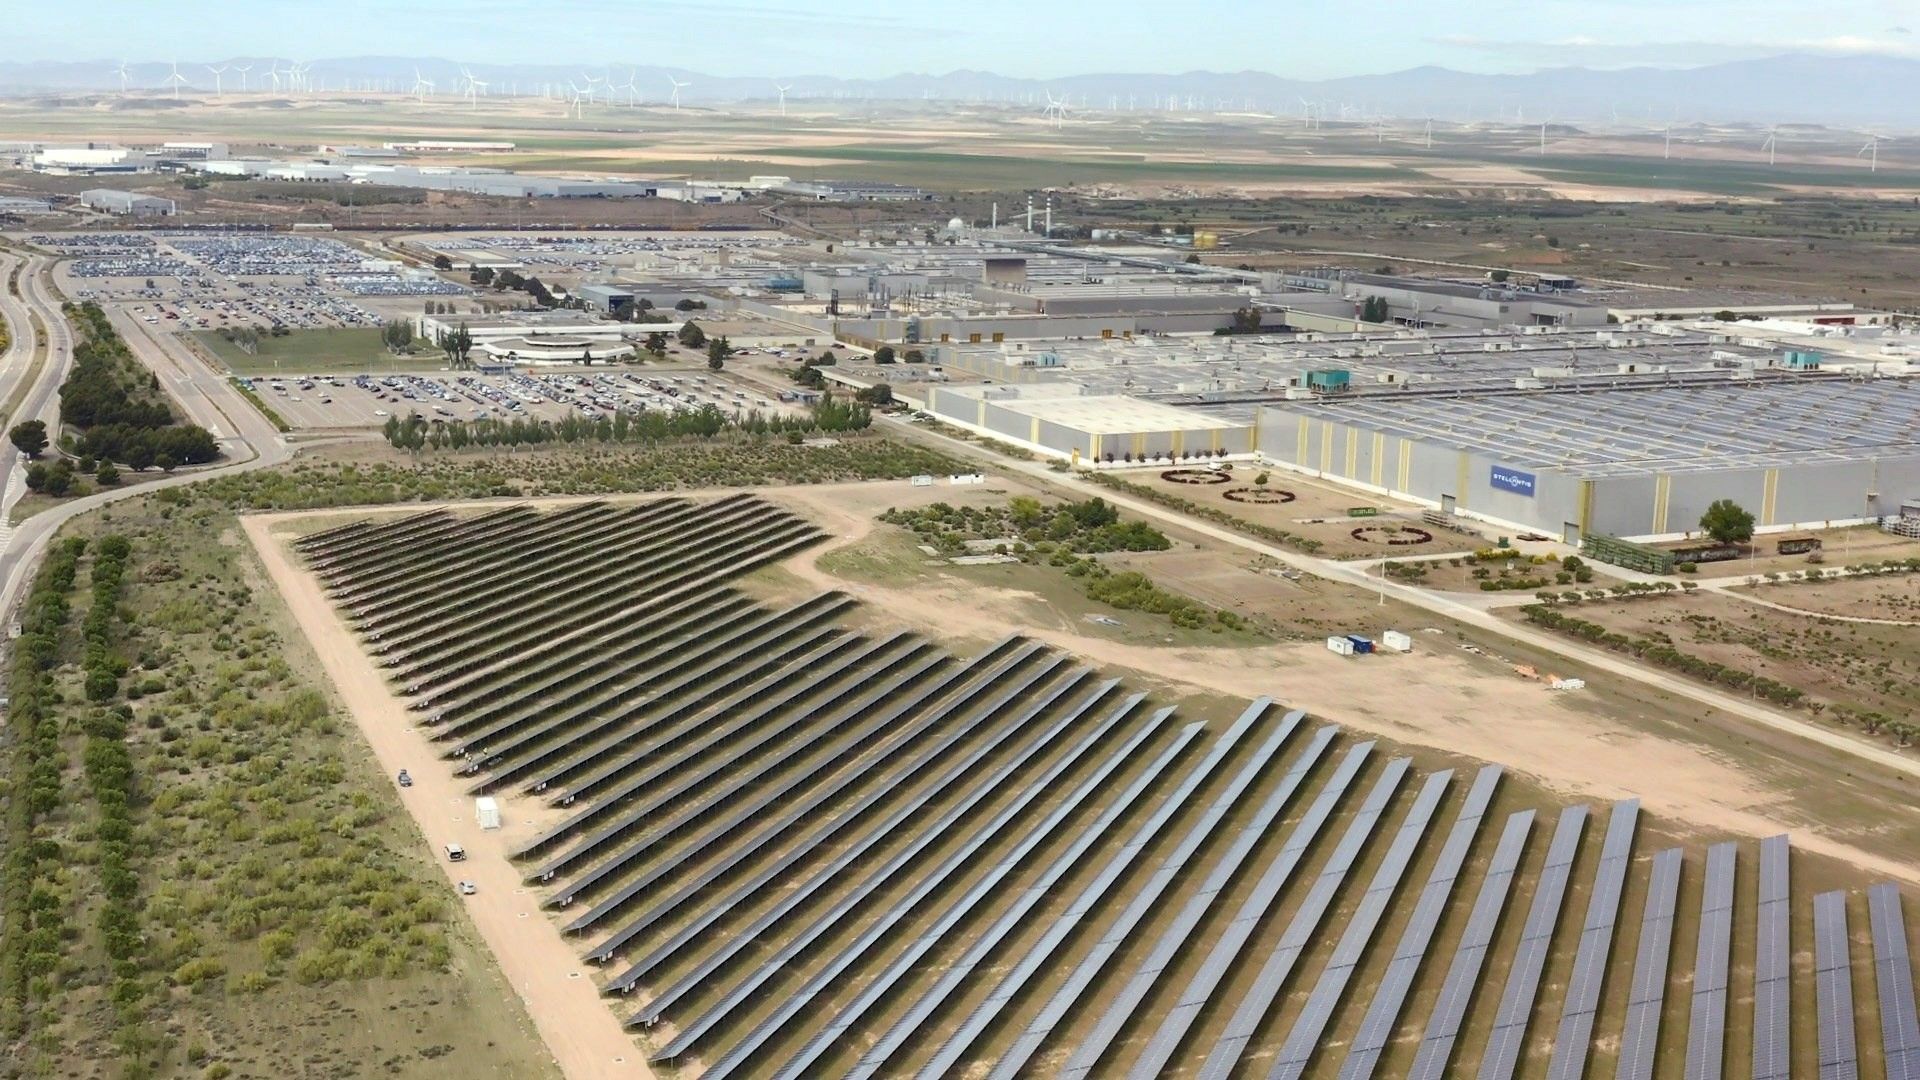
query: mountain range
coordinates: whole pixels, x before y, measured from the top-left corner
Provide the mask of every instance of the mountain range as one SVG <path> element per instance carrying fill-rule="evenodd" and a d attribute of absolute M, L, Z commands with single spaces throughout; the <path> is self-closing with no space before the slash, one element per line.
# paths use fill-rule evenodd
<path fill-rule="evenodd" d="M 656 103 L 666 100 L 678 79 L 685 106 L 775 98 L 784 84 L 789 101 L 829 99 L 913 102 L 997 101 L 1043 107 L 1049 94 L 1087 110 L 1166 107 L 1169 100 L 1203 111 L 1244 111 L 1357 119 L 1376 116 L 1467 122 L 1566 122 L 1814 124 L 1920 129 L 1920 60 L 1889 57 L 1791 54 L 1689 68 L 1641 67 L 1620 69 L 1552 68 L 1528 74 L 1481 74 L 1428 66 L 1390 73 L 1303 81 L 1258 71 L 1163 74 L 1092 73 L 1039 81 L 968 70 L 871 78 L 814 75 L 724 76 L 655 65 L 462 64 L 442 58 L 371 56 L 304 61 L 312 84 L 326 91 L 413 88 L 417 78 L 430 81 L 443 97 L 459 93 L 467 73 L 487 84 L 487 93 L 535 94 L 599 79 L 598 93 Z M 27 97 L 120 90 L 118 61 L 24 62 L 0 60 L 0 96 Z M 229 68 L 219 79 L 225 91 L 273 89 L 267 71 L 291 66 L 285 58 L 243 57 L 179 64 L 184 88 L 206 92 L 216 84 L 207 64 Z M 164 61 L 125 64 L 127 89 L 152 93 L 166 88 L 173 67 Z"/>

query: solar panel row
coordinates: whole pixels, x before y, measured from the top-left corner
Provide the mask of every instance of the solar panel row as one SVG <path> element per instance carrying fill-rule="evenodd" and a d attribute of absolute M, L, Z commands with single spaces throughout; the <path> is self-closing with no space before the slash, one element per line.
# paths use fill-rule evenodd
<path fill-rule="evenodd" d="M 1453 954 L 1440 994 L 1423 1033 L 1408 1075 L 1419 1080 L 1443 1080 L 1451 1066 L 1464 1016 L 1480 984 L 1480 974 L 1493 940 L 1535 818 L 1535 811 L 1525 810 L 1509 816 L 1476 898 L 1466 926 Z"/>
<path fill-rule="evenodd" d="M 787 841 L 777 864 L 801 858 L 837 825 L 852 821 L 867 809 L 911 783 L 920 772 L 990 720 L 998 729 L 993 744 L 1023 727 L 1025 721 L 1072 692 L 1088 679 L 1092 673 L 1081 667 L 1038 696 L 1035 709 L 1024 710 L 1025 716 L 1004 722 L 1000 715 L 1018 689 L 981 709 L 934 741 L 922 739 L 962 698 L 918 718 L 896 736 L 888 749 L 863 761 L 862 775 L 884 766 L 893 753 L 913 747 L 917 751 L 882 785 L 876 785 L 830 824 L 828 830 L 819 830 L 798 841 Z M 601 942 L 587 959 L 601 962 L 681 905 L 707 892 L 714 882 L 802 823 L 829 816 L 826 805 L 839 797 L 841 788 L 829 786 L 792 804 L 752 839 L 729 849 L 725 857 L 666 896 L 651 899 L 644 912 Z M 1118 687 L 1117 679 L 1101 686 L 1087 706 L 1103 699 Z"/>
<path fill-rule="evenodd" d="M 1699 936 L 1697 940 L 1684 1075 L 1687 1080 L 1718 1080 L 1722 1077 L 1735 878 L 1738 846 L 1726 841 L 1709 848 L 1703 889 Z"/>
<path fill-rule="evenodd" d="M 1451 779 L 1450 769 L 1430 775 L 1358 904 L 1268 1074 L 1270 1079 L 1296 1080 L 1305 1075 L 1345 992 L 1423 839 Z M 1267 967 L 1274 968 L 1280 951 L 1304 948 L 1314 930 L 1307 925 L 1296 935 L 1292 927 Z M 1484 807 L 1470 804 L 1462 809 L 1477 819 Z M 1300 927 L 1302 919 L 1296 915 L 1295 926 Z"/>
<path fill-rule="evenodd" d="M 905 896 L 887 906 L 858 936 L 797 989 L 785 995 L 778 1007 L 702 1072 L 705 1080 L 722 1080 L 747 1066 L 765 1045 L 883 939 L 898 922 L 916 912 L 972 862 L 986 846 L 984 838 L 995 834 L 985 832 L 918 882 Z M 1014 850 L 995 864 L 980 884 L 1002 880 L 1007 872 L 1053 836 L 1078 809 L 1102 790 L 1106 784 L 1160 728 L 1173 710 L 1164 709 L 1141 727 L 1019 841 Z M 781 1066 L 781 1075 L 790 1077 L 806 1069 L 826 1047 L 827 1040 L 818 1037 Z M 968 910 L 982 893 L 978 884 L 962 901 Z M 1180 736 L 1183 742 L 1196 737 L 1202 725 L 1189 725 Z M 846 1021 L 850 1024 L 872 999 L 864 996 L 856 998 L 856 1013 Z"/>
<path fill-rule="evenodd" d="M 938 1078 L 957 1066 L 983 1032 L 1049 960 L 1068 934 L 1105 898 L 1146 849 L 1185 809 L 1195 794 L 1218 771 L 1254 724 L 1273 708 L 1271 699 L 1261 697 L 1251 704 L 1147 820 L 1043 932 L 1037 943 L 964 1019 L 919 1073 L 924 1078 Z M 1230 807 L 1276 756 L 1302 723 L 1305 712 L 1296 710 L 1285 715 L 1247 760 L 1221 797 Z M 942 978 L 909 1012 L 907 1016 L 923 1015 L 923 1010 L 947 1000 L 957 988 L 960 981 L 950 975 Z M 1005 917 L 968 954 L 964 961 L 977 964 L 983 949 L 992 947 L 997 937 L 1005 932 Z M 906 1023 L 904 1016 L 882 1042 L 890 1041 Z"/>
<path fill-rule="evenodd" d="M 1068 728 L 1065 720 L 1046 735 L 1023 748 L 991 781 L 966 793 L 935 822 L 916 832 L 909 843 L 850 887 L 835 906 L 791 937 L 771 958 L 730 991 L 726 999 L 682 1024 L 678 1036 L 659 1054 L 672 1059 L 683 1054 L 777 974 L 778 967 L 809 950 L 814 942 L 854 915 L 864 901 L 918 862 L 919 857 L 952 838 L 947 835 L 1050 747 L 1054 737 Z M 702 988 L 709 978 L 772 927 L 781 924 L 817 888 L 856 862 L 844 855 L 756 919 L 747 929 L 729 936 L 695 968 L 658 994 L 628 1023 L 651 1024 L 686 995 Z M 1124 702 L 1014 796 L 1009 806 L 963 840 L 963 852 L 970 852 L 989 842 L 1014 820 L 1015 814 L 1038 797 L 1040 785 L 1051 782 L 1087 755 L 1102 738 L 1135 712 L 1142 698 L 1136 697 Z"/>
<path fill-rule="evenodd" d="M 1868 897 L 1886 1074 L 1889 1080 L 1920 1080 L 1920 1017 L 1916 1016 L 1914 976 L 1908 937 L 1898 885 L 1885 881 L 1869 888 Z"/>
<path fill-rule="evenodd" d="M 949 906 L 929 928 L 895 954 L 878 974 L 793 1057 L 784 1062 L 776 1076 L 789 1080 L 805 1073 L 835 1042 L 845 1037 L 872 1009 L 910 974 L 914 966 L 953 935 L 987 896 L 993 896 L 1054 831 L 1043 822 L 970 887 L 964 897 Z M 963 980 L 993 946 L 996 934 L 1003 938 L 1065 877 L 1079 865 L 1199 736 L 1205 725 L 1195 723 L 1184 728 L 1178 738 L 1155 759 L 1039 873 L 1007 905 L 996 922 L 959 959 L 947 965 L 948 974 Z M 848 1078 L 872 1076 L 930 1018 L 938 1003 L 923 997 L 845 1074 Z M 1116 770 L 1125 759 L 1113 759 Z"/>
<path fill-rule="evenodd" d="M 1422 890 L 1341 1067 L 1339 1080 L 1365 1080 L 1373 1074 L 1396 1026 L 1400 1012 L 1456 884 L 1504 771 L 1497 765 L 1487 765 L 1480 769 Z"/>
<path fill-rule="evenodd" d="M 1244 1011 L 1256 1009 L 1263 1014 L 1291 969 L 1392 802 L 1411 767 L 1410 759 L 1395 759 L 1382 771 L 1304 897 L 1293 918 L 1230 1023 L 1222 1042 L 1233 1035 Z M 1303 837 L 1300 844 L 1289 842 L 1277 853 L 1181 995 L 1130 1072 L 1133 1077 L 1153 1077 L 1165 1066 L 1218 986 L 1223 982 L 1306 856 L 1311 840 Z M 1451 774 L 1436 774 L 1414 810 L 1423 829 Z M 1211 1066 L 1203 1065 L 1203 1076 Z"/>
<path fill-rule="evenodd" d="M 658 852 L 686 831 L 700 826 L 712 815 L 732 811 L 728 820 L 743 824 L 739 794 L 785 771 L 790 762 L 801 764 L 801 771 L 768 791 L 782 793 L 833 767 L 884 727 L 884 721 L 871 719 L 871 711 L 889 702 L 898 702 L 893 708 L 916 707 L 965 675 L 967 669 L 953 669 L 930 684 L 920 683 L 948 664 L 945 654 L 933 650 L 847 704 L 815 722 L 803 737 L 780 746 L 773 754 L 745 769 L 736 769 L 716 784 L 705 782 L 728 771 L 724 760 L 682 779 L 675 786 L 631 809 L 540 867 L 535 874 L 542 879 L 581 865 L 640 826 L 649 826 L 644 834 L 560 887 L 545 901 L 548 907 L 565 907 Z M 601 904 L 586 916 L 578 917 L 564 928 L 572 933 L 587 928 L 605 912 Z M 864 716 L 869 722 L 847 731 Z M 663 811 L 672 811 L 664 820 L 654 820 Z M 1024 650 L 1018 660 L 1031 656 Z M 806 757 L 818 748 L 819 756 Z"/>
<path fill-rule="evenodd" d="M 1181 956 L 1190 936 L 1212 906 L 1235 883 L 1239 872 L 1265 835 L 1270 821 L 1257 819 L 1245 826 L 1214 864 L 1193 895 L 1160 936 L 1087 1037 L 1069 1059 L 1061 1075 L 1080 1079 L 1100 1068 L 1112 1045 L 1166 970 Z M 1372 742 L 1352 746 L 1331 779 L 1284 842 L 1277 858 L 1298 857 L 1311 843 L 1370 754 Z"/>
<path fill-rule="evenodd" d="M 1852 974 L 1845 891 L 1830 891 L 1814 896 L 1815 974 L 1818 1041 L 1818 1074 L 1821 1080 L 1856 1080 L 1859 1074 L 1852 993 Z"/>
<path fill-rule="evenodd" d="M 1138 926 L 1152 914 L 1168 888 L 1183 875 L 1192 856 L 1210 839 L 1236 803 L 1240 792 L 1231 789 L 1215 801 L 1133 897 L 1004 1054 L 991 1072 L 991 1080 L 1009 1080 L 1020 1072 L 1096 980 L 1102 976 L 1115 953 L 1132 938 Z M 1322 727 L 1255 811 L 1248 828 L 1266 829 L 1290 802 L 1338 733 L 1337 727 Z M 1348 759 L 1363 758 L 1372 745 L 1348 751 Z M 1243 773 L 1235 782 L 1243 786 L 1253 778 Z"/>
<path fill-rule="evenodd" d="M 1583 805 L 1566 808 L 1560 817 L 1513 960 L 1479 1072 L 1480 1080 L 1510 1080 L 1517 1065 L 1540 981 L 1589 809 Z"/>
<path fill-rule="evenodd" d="M 1659 852 L 1653 859 L 1621 1037 L 1615 1080 L 1652 1080 L 1658 1043 L 1683 861 L 1683 849 L 1675 848 Z"/>
<path fill-rule="evenodd" d="M 1549 1080 L 1582 1080 L 1592 1041 L 1592 1034 L 1632 852 L 1639 807 L 1637 798 L 1614 803 L 1581 932 L 1570 982 L 1563 999 L 1561 1017 L 1548 1067 Z"/>
<path fill-rule="evenodd" d="M 1762 840 L 1759 853 L 1759 886 L 1756 925 L 1753 1066 L 1754 1080 L 1789 1080 L 1791 1069 L 1790 981 L 1791 977 L 1789 842 L 1784 834 Z"/>

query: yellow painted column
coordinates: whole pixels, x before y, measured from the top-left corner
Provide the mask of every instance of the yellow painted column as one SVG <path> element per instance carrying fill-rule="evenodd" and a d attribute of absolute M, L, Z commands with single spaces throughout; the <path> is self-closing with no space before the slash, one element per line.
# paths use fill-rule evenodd
<path fill-rule="evenodd" d="M 1185 431 L 1176 429 L 1171 434 L 1171 451 L 1173 456 L 1177 458 L 1185 449 Z"/>
<path fill-rule="evenodd" d="M 1457 455 L 1455 503 L 1456 508 L 1465 508 L 1469 506 L 1468 487 L 1469 463 L 1468 456 L 1464 451 Z"/>
<path fill-rule="evenodd" d="M 1376 487 L 1381 486 L 1384 473 L 1385 435 L 1381 432 L 1375 432 L 1372 437 L 1370 483 Z"/>
<path fill-rule="evenodd" d="M 1297 421 L 1297 449 L 1295 463 L 1304 467 L 1308 465 L 1309 453 L 1309 427 L 1311 420 L 1301 416 Z"/>
<path fill-rule="evenodd" d="M 1762 506 L 1759 524 L 1763 526 L 1770 526 L 1776 523 L 1779 469 L 1768 469 L 1764 474 Z"/>
<path fill-rule="evenodd" d="M 1357 470 L 1357 453 L 1360 433 L 1357 428 L 1349 427 L 1347 433 L 1343 475 L 1348 478 L 1355 478 Z"/>
<path fill-rule="evenodd" d="M 1402 437 L 1399 441 L 1398 478 L 1398 490 L 1404 493 L 1411 491 L 1411 461 L 1414 449 L 1413 440 Z"/>
<path fill-rule="evenodd" d="M 1322 473 L 1332 472 L 1333 444 L 1334 430 L 1331 421 L 1322 421 L 1322 433 L 1319 469 Z"/>
<path fill-rule="evenodd" d="M 1595 494 L 1595 485 L 1593 480 L 1584 480 L 1580 482 L 1579 494 L 1578 523 L 1583 538 L 1589 534 L 1592 526 L 1592 513 Z"/>
<path fill-rule="evenodd" d="M 1040 442 L 1040 419 L 1036 416 L 1030 419 L 1030 430 L 1029 441 L 1038 446 Z"/>
<path fill-rule="evenodd" d="M 1091 435 L 1091 456 L 1096 462 L 1100 460 L 1102 455 L 1102 435 L 1095 433 Z"/>
<path fill-rule="evenodd" d="M 1671 474 L 1657 474 L 1655 480 L 1654 505 L 1651 527 L 1653 534 L 1665 534 L 1668 530 L 1668 521 L 1671 485 Z"/>

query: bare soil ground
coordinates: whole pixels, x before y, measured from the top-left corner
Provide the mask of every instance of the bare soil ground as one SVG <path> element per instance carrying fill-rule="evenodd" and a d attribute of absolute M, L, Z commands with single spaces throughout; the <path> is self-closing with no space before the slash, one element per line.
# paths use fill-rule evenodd
<path fill-rule="evenodd" d="M 595 982 L 569 943 L 557 933 L 533 932 L 529 922 L 545 922 L 537 893 L 521 884 L 519 871 L 508 859 L 509 831 L 483 832 L 474 822 L 472 801 L 461 782 L 438 764 L 439 749 L 414 727 L 406 709 L 312 577 L 297 566 L 285 541 L 306 530 L 295 523 L 313 515 L 254 515 L 243 518 L 246 534 L 351 714 L 386 774 L 410 767 L 415 783 L 398 794 L 436 854 L 448 843 L 460 843 L 469 853 L 464 863 L 442 863 L 449 882 L 464 879 L 478 884 L 478 894 L 464 898 L 469 915 L 566 1077 L 644 1077 L 652 1075 L 637 1045 L 623 1030 L 616 1015 L 600 1001 Z M 503 817 L 520 822 L 529 816 L 518 800 L 502 799 Z"/>
<path fill-rule="evenodd" d="M 1629 635 L 1670 638 L 1679 649 L 1737 669 L 1752 670 L 1799 688 L 1813 698 L 1846 708 L 1881 711 L 1896 717 L 1912 714 L 1914 686 L 1920 685 L 1920 627 L 1891 626 L 1826 620 L 1769 608 L 1701 590 L 1692 594 L 1581 604 L 1568 610 L 1574 615 Z M 1803 587 L 1812 601 L 1819 604 L 1819 590 L 1886 587 L 1887 578 L 1763 589 L 1756 594 L 1776 603 L 1801 605 L 1796 599 Z"/>
<path fill-rule="evenodd" d="M 1775 585 L 1760 585 L 1737 590 L 1769 602 L 1805 611 L 1858 618 L 1920 621 L 1920 575 L 1886 575 Z"/>
<path fill-rule="evenodd" d="M 1341 489 L 1308 476 L 1279 469 L 1265 470 L 1241 466 L 1223 473 L 1228 481 L 1209 485 L 1163 479 L 1162 470 L 1128 470 L 1123 478 L 1223 510 L 1239 519 L 1280 529 L 1321 542 L 1320 556 L 1335 558 L 1382 558 L 1467 550 L 1489 541 L 1467 534 L 1428 528 L 1433 540 L 1399 545 L 1385 543 L 1387 529 L 1401 529 L 1418 524 L 1420 507 L 1363 492 Z M 1353 518 L 1349 512 L 1357 507 L 1379 509 L 1379 516 Z M 1351 534 L 1354 529 L 1382 530 L 1359 540 Z M 1253 479 L 1263 471 L 1270 476 L 1267 485 L 1256 485 Z M 1245 499 L 1288 497 L 1285 502 L 1252 502 Z M 1241 500 L 1227 497 L 1229 492 L 1244 493 Z M 1400 533 L 1397 538 L 1412 539 L 1412 534 Z"/>
<path fill-rule="evenodd" d="M 784 489 L 773 496 L 827 526 L 837 540 L 782 564 L 780 580 L 810 588 L 847 588 L 864 601 L 867 619 L 912 628 L 961 647 L 976 646 L 1018 629 L 1108 668 L 1124 669 L 1172 694 L 1271 695 L 1330 720 L 1416 746 L 1509 765 L 1565 797 L 1616 798 L 1638 793 L 1652 812 L 1705 835 L 1761 836 L 1792 828 L 1799 846 L 1920 883 L 1920 864 L 1891 837 L 1920 837 L 1920 811 L 1868 811 L 1876 798 L 1865 784 L 1834 780 L 1817 792 L 1801 785 L 1822 768 L 1765 746 L 1759 736 L 1718 734 L 1698 710 L 1590 679 L 1590 690 L 1561 694 L 1515 674 L 1514 662 L 1566 676 L 1591 674 L 1550 658 L 1495 653 L 1432 618 L 1352 589 L 1313 579 L 1278 582 L 1293 593 L 1261 593 L 1269 619 L 1306 637 L 1333 632 L 1373 632 L 1393 627 L 1415 632 L 1415 652 L 1348 659 L 1329 653 L 1319 641 L 1258 647 L 1169 647 L 1164 641 L 1128 642 L 1038 595 L 982 588 L 941 571 L 915 574 L 899 563 L 871 576 L 835 553 L 860 549 L 879 526 L 872 519 L 882 508 L 931 496 L 902 485 L 859 485 L 860 490 Z M 1234 556 L 1199 547 L 1167 565 L 1158 582 L 1205 599 L 1236 571 Z M 994 488 L 1020 486 L 998 478 L 988 487 L 970 489 L 967 498 L 995 499 Z M 1046 618 L 1030 617 L 1035 604 L 1048 609 Z M 955 502 L 954 489 L 939 488 L 939 496 Z"/>

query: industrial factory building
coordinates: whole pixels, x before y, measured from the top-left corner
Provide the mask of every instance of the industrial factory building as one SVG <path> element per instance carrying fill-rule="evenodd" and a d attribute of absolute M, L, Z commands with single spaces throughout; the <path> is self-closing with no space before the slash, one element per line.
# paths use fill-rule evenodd
<path fill-rule="evenodd" d="M 172 216 L 176 211 L 176 204 L 173 200 L 114 189 L 91 189 L 81 193 L 79 197 L 81 205 L 87 208 L 115 215 L 138 217 Z"/>
<path fill-rule="evenodd" d="M 1087 462 L 1169 460 L 1251 454 L 1253 426 L 1194 410 L 1121 395 L 1088 395 L 1075 386 L 1059 383 L 1029 386 L 987 385 L 929 387 L 925 407 L 941 419 L 1053 455 Z"/>
<path fill-rule="evenodd" d="M 1583 536 L 1666 537 L 1696 531 L 1701 514 L 1715 500 L 1729 497 L 1754 513 L 1760 529 L 1819 526 L 1892 516 L 1920 497 L 1920 386 L 1910 381 L 1785 376 L 1611 389 L 1377 395 L 1271 404 L 1257 413 L 1258 443 L 1262 456 L 1286 467 L 1467 514 L 1579 541 Z"/>

